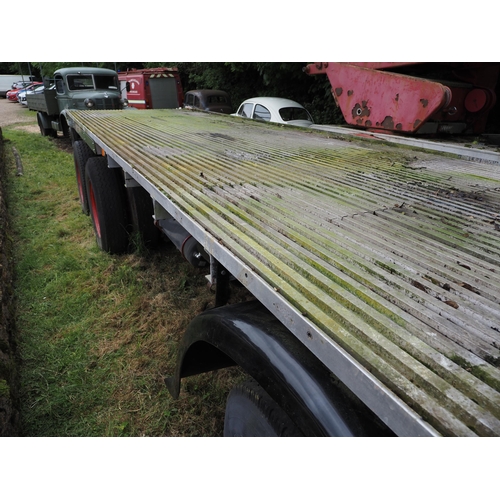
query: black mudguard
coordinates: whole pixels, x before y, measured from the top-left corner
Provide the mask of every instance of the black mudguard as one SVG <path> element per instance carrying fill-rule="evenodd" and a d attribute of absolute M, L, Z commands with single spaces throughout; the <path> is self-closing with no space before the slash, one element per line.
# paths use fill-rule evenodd
<path fill-rule="evenodd" d="M 370 415 L 367 421 L 364 407 L 360 412 L 359 402 L 341 382 L 337 380 L 323 364 L 267 310 L 257 300 L 213 309 L 198 315 L 190 324 L 181 343 L 175 374 L 166 380 L 168 389 L 175 399 L 179 396 L 181 378 L 225 367 L 238 365 L 261 385 L 264 389 L 289 416 L 306 436 L 343 436 L 380 434 L 378 427 L 373 428 L 373 419 Z"/>

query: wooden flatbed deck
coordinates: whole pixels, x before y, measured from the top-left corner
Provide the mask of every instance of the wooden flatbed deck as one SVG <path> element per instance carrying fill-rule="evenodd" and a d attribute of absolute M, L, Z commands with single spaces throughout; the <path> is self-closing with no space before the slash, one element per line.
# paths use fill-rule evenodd
<path fill-rule="evenodd" d="M 134 178 L 238 279 L 371 408 L 400 435 L 500 435 L 500 167 L 453 157 L 371 141 L 354 140 L 321 132 L 257 123 L 232 117 L 174 110 L 67 111 L 69 122 L 83 137 L 91 137 L 107 154 L 111 164 L 120 166 Z"/>

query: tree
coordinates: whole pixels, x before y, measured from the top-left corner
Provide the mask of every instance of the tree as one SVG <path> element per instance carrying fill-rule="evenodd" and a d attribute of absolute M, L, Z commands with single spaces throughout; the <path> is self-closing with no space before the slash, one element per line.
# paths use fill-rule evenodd
<path fill-rule="evenodd" d="M 2 62 L 0 65 L 0 74 L 20 74 L 27 75 L 33 74 L 33 69 L 31 65 L 33 63 L 21 62 Z"/>
<path fill-rule="evenodd" d="M 182 63 L 164 63 L 169 66 L 177 66 L 180 72 L 184 91 L 199 88 L 210 88 L 222 90 L 228 92 L 235 107 L 244 100 L 251 97 L 262 96 L 283 97 L 292 99 L 304 105 L 311 113 L 316 123 L 343 123 L 342 117 L 334 102 L 329 81 L 326 77 L 312 77 L 305 74 L 302 69 L 307 63 L 239 63 L 235 62 L 227 63 Z"/>

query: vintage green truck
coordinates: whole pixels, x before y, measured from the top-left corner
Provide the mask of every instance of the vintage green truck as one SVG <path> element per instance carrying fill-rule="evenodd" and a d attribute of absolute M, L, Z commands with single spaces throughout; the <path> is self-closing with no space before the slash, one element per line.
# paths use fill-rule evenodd
<path fill-rule="evenodd" d="M 353 435 L 445 436 L 500 436 L 500 156 L 499 152 L 423 141 L 399 144 L 396 137 L 362 131 L 320 131 L 279 126 L 234 117 L 182 110 L 107 111 L 66 109 L 63 114 L 72 133 L 77 178 L 85 180 L 83 203 L 92 220 L 98 245 L 106 252 L 126 252 L 131 225 L 151 241 L 159 230 L 169 236 L 190 263 L 204 269 L 215 290 L 215 307 L 194 318 L 179 347 L 177 370 L 165 379 L 172 396 L 178 397 L 182 377 L 239 364 L 250 380 L 234 388 L 228 395 L 224 435 L 346 436 Z M 255 300 L 227 305 L 232 286 L 244 286 Z"/>
<path fill-rule="evenodd" d="M 43 92 L 27 95 L 27 104 L 29 109 L 37 111 L 37 122 L 42 135 L 57 136 L 57 132 L 62 132 L 65 137 L 69 132 L 66 120 L 62 114 L 64 109 L 122 109 L 126 103 L 121 97 L 117 73 L 109 69 L 85 67 L 61 68 L 54 72 L 53 78 L 43 77 L 44 87 Z"/>

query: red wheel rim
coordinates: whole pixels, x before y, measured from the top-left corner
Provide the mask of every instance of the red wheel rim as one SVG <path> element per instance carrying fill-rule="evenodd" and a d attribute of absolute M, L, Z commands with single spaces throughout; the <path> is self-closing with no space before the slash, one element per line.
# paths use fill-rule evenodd
<path fill-rule="evenodd" d="M 88 195 L 89 195 L 90 208 L 95 228 L 98 238 L 101 238 L 101 233 L 98 212 L 92 186 L 93 185 L 89 184 L 89 191 Z"/>

